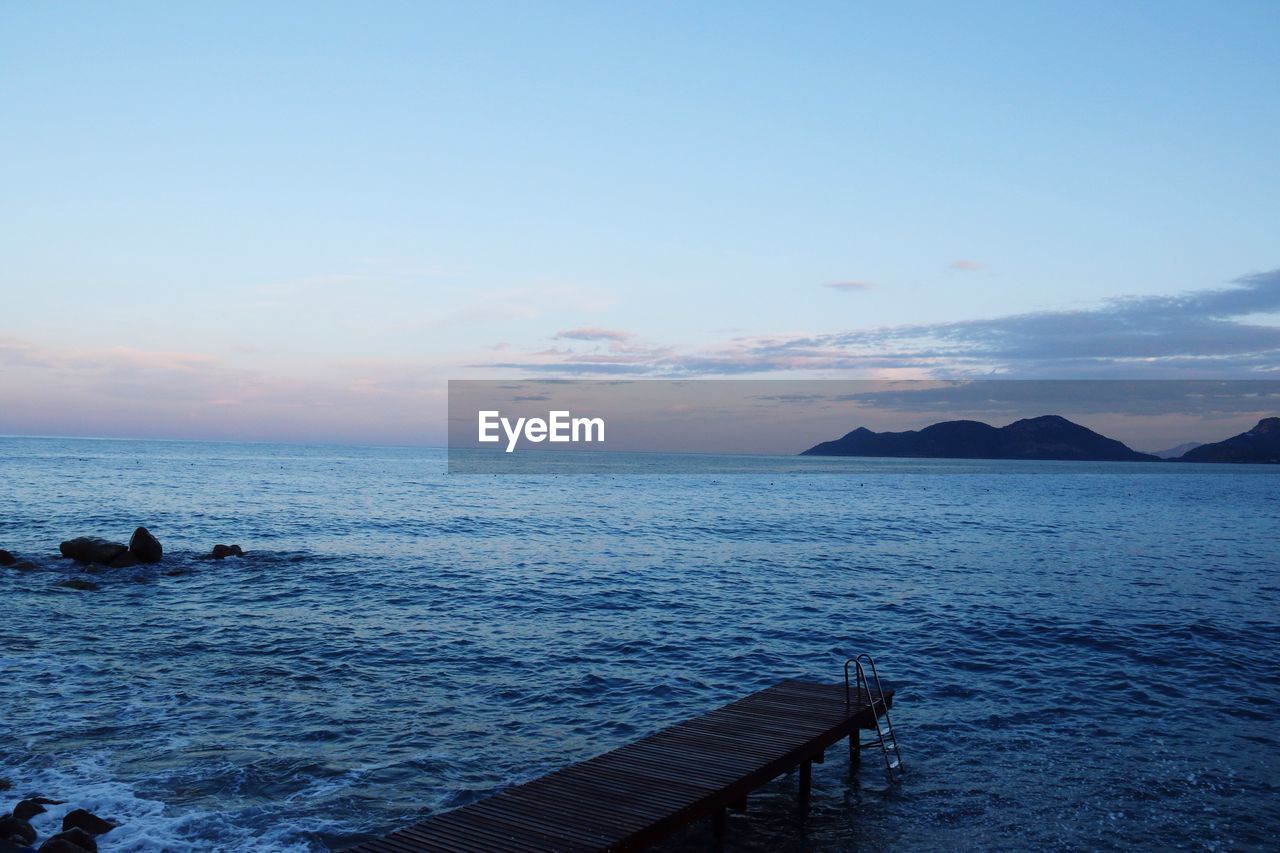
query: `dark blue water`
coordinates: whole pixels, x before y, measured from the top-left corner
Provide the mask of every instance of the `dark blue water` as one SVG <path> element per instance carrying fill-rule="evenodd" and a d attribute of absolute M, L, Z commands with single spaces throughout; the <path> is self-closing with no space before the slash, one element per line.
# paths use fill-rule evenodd
<path fill-rule="evenodd" d="M 772 782 L 731 825 L 730 849 L 1256 849 L 1276 846 L 1280 817 L 1280 470 L 1255 467 L 822 461 L 838 474 L 787 476 L 795 460 L 766 461 L 750 476 L 446 477 L 441 451 L 0 438 L 0 546 L 41 563 L 40 571 L 0 570 L 0 776 L 14 783 L 4 802 L 31 791 L 66 798 L 124 822 L 102 849 L 337 849 L 615 746 L 788 676 L 838 681 L 845 656 L 867 649 L 899 690 L 895 718 L 910 774 L 891 787 L 871 762 L 852 774 L 841 749 L 816 769 L 809 818 L 796 814 L 793 778 Z M 97 592 L 56 587 L 76 569 L 56 558 L 58 541 L 79 534 L 124 538 L 144 523 L 166 544 L 164 565 L 96 573 Z M 198 560 L 217 541 L 243 544 L 245 559 Z M 706 828 L 694 828 L 668 847 L 704 848 Z M 34 821 L 46 833 L 60 810 Z"/>

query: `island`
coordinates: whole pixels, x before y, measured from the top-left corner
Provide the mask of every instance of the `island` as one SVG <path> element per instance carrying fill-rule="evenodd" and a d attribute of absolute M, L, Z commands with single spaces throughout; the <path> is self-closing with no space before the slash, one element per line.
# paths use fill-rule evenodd
<path fill-rule="evenodd" d="M 801 455 L 879 457 L 1099 461 L 1160 461 L 1158 456 L 1133 450 L 1121 442 L 1104 436 L 1058 415 L 1047 415 L 1021 420 L 999 428 L 978 421 L 962 420 L 941 422 L 921 429 L 901 432 L 876 432 L 861 427 L 838 439 L 821 443 L 804 451 Z"/>
<path fill-rule="evenodd" d="M 1248 463 L 1280 463 L 1280 417 L 1265 417 L 1257 425 L 1248 431 L 1219 442 L 1201 445 L 1190 450 L 1175 460 L 1183 462 Z"/>

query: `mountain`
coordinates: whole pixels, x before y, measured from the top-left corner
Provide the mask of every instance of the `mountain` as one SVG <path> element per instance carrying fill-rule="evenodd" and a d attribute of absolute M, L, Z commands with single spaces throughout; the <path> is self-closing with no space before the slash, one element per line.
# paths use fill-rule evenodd
<path fill-rule="evenodd" d="M 1175 459 L 1194 449 L 1203 445 L 1203 443 L 1193 441 L 1184 443 L 1168 449 L 1159 451 L 1153 451 L 1152 454 L 1162 459 Z"/>
<path fill-rule="evenodd" d="M 1269 417 L 1261 420 L 1253 429 L 1220 442 L 1201 445 L 1178 457 L 1176 461 L 1199 462 L 1280 463 L 1280 417 Z"/>
<path fill-rule="evenodd" d="M 1155 461 L 1159 457 L 1134 451 L 1123 444 L 1055 414 L 1017 421 L 1004 427 L 996 428 L 982 422 L 962 420 L 938 423 L 917 431 L 877 433 L 860 427 L 837 440 L 820 443 L 800 455 L 885 457 L 1019 459 L 1098 461 Z"/>

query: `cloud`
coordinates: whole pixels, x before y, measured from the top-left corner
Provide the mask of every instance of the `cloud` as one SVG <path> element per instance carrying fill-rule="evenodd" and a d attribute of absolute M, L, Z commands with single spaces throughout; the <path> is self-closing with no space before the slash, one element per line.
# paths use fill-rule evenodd
<path fill-rule="evenodd" d="M 244 369 L 199 352 L 157 351 L 122 346 L 77 348 L 52 346 L 18 338 L 0 337 L 0 434 L 68 434 L 135 437 L 270 440 L 375 441 L 385 443 L 428 443 L 443 438 L 434 422 L 443 398 L 443 382 L 430 380 L 429 371 L 439 369 L 439 364 L 353 361 L 316 365 L 307 374 Z"/>
<path fill-rule="evenodd" d="M 952 261 L 948 265 L 948 269 L 955 271 L 978 271 L 985 268 L 985 264 L 979 261 L 970 259 L 957 259 Z"/>
<path fill-rule="evenodd" d="M 839 282 L 832 282 L 824 284 L 823 286 L 832 289 L 845 292 L 856 292 L 869 290 L 875 287 L 873 283 L 865 281 L 841 281 Z"/>
<path fill-rule="evenodd" d="M 1016 416 L 1028 412 L 1116 413 L 1132 416 L 1160 416 L 1172 414 L 1191 414 L 1199 416 L 1248 415 L 1280 409 L 1280 382 L 1276 379 L 1248 380 L 1132 380 L 1128 381 L 1070 380 L 976 380 L 881 382 L 871 380 L 830 383 L 842 388 L 847 384 L 852 390 L 836 393 L 758 395 L 761 400 L 794 404 L 809 404 L 854 402 L 877 411 L 952 416 L 959 412 L 984 412 L 987 416 L 1006 415 Z"/>
<path fill-rule="evenodd" d="M 555 339 L 590 341 L 609 341 L 620 342 L 625 341 L 633 337 L 633 333 L 618 330 L 614 330 L 598 327 L 585 326 L 560 331 L 555 334 Z"/>
<path fill-rule="evenodd" d="M 1118 297 L 1088 308 L 1036 312 L 961 322 L 905 325 L 810 335 L 780 335 L 737 338 L 695 351 L 634 347 L 588 357 L 572 352 L 551 353 L 531 363 L 506 362 L 502 366 L 543 374 L 617 374 L 664 376 L 732 376 L 803 372 L 884 376 L 885 372 L 912 371 L 913 375 L 958 378 L 988 375 L 1030 378 L 1280 378 L 1280 325 L 1255 321 L 1256 316 L 1280 313 L 1280 269 L 1239 278 L 1229 286 L 1169 296 Z"/>

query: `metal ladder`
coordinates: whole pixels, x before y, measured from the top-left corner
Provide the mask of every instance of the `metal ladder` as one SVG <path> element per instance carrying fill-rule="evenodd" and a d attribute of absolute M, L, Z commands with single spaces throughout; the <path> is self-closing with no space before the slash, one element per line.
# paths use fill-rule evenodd
<path fill-rule="evenodd" d="M 883 755 L 887 774 L 891 781 L 899 781 L 905 770 L 874 660 L 868 653 L 862 653 L 845 661 L 844 669 L 846 710 L 854 705 L 854 698 L 865 699 L 870 710 L 877 737 L 877 742 Z M 869 665 L 871 676 L 870 683 L 863 666 L 863 660 Z M 850 664 L 854 667 L 855 678 L 854 685 L 850 683 Z M 875 712 L 878 704 L 883 710 L 883 727 L 880 715 Z M 874 698 L 870 688 L 871 681 L 875 684 Z M 855 730 L 851 736 L 860 738 L 859 730 Z M 851 696 L 851 687 L 854 692 Z"/>

